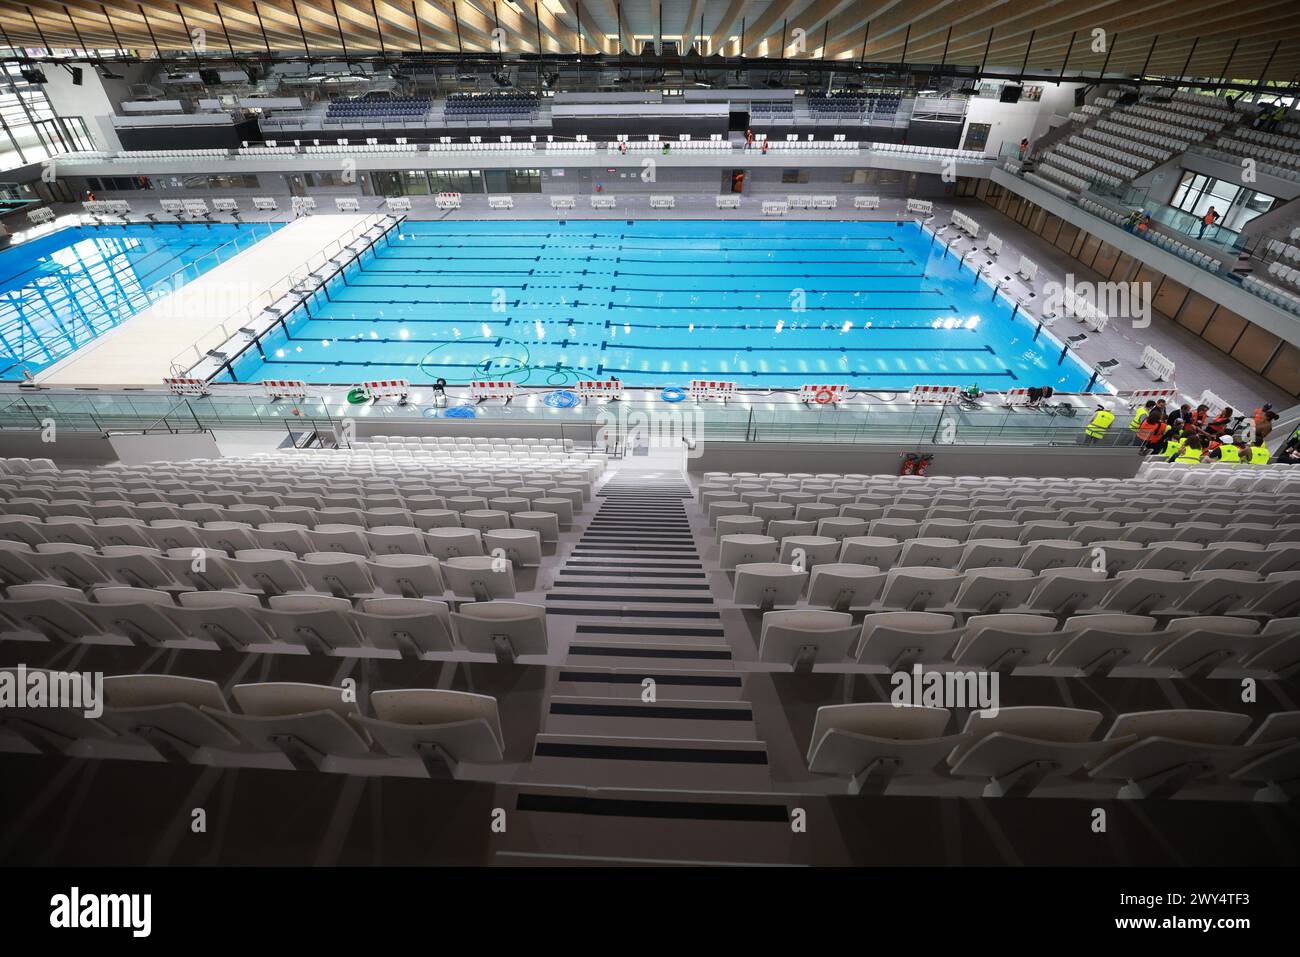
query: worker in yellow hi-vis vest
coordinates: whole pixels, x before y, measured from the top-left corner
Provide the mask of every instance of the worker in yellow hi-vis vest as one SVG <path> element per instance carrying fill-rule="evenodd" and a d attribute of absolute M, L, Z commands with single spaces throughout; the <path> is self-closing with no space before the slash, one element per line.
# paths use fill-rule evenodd
<path fill-rule="evenodd" d="M 1084 428 L 1084 444 L 1096 444 L 1100 442 L 1115 418 L 1114 414 L 1104 407 L 1099 405 L 1091 418 Z"/>

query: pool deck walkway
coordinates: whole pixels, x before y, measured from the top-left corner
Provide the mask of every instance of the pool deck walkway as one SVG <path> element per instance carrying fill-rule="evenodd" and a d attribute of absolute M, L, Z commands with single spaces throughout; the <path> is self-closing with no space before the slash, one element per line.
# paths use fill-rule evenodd
<path fill-rule="evenodd" d="M 35 381 L 46 386 L 136 386 L 159 387 L 171 372 L 171 359 L 210 335 L 253 299 L 368 218 L 365 214 L 302 219 L 292 222 L 168 295 L 39 374 Z"/>

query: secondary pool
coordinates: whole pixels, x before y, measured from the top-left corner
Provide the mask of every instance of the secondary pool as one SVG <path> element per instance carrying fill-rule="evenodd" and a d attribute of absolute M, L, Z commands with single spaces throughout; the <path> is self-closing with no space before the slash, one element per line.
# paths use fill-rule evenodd
<path fill-rule="evenodd" d="M 61 229 L 0 253 L 0 380 L 22 380 L 24 371 L 34 375 L 75 351 L 90 340 L 111 329 L 163 295 L 178 288 L 279 228 L 279 224 L 172 224 L 112 226 L 80 226 Z"/>
<path fill-rule="evenodd" d="M 977 385 L 986 390 L 1049 385 L 1058 391 L 1085 391 L 1092 373 L 1028 320 L 941 247 L 915 223 L 738 221 L 410 222 L 312 300 L 233 364 L 233 379 L 243 382 L 277 378 L 341 384 L 400 377 L 419 385 L 443 378 L 453 385 L 483 378 L 544 387 L 615 377 L 628 386 L 686 385 L 693 378 L 732 379 L 744 387 L 796 388 L 808 382 L 845 382 L 856 390 L 903 390 L 915 384 Z"/>

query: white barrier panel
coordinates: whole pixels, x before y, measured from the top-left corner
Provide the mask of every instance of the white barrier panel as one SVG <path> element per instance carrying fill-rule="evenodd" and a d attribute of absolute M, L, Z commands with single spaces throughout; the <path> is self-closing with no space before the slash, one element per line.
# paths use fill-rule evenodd
<path fill-rule="evenodd" d="M 837 207 L 837 197 L 833 195 L 827 195 L 825 196 L 813 196 L 809 198 L 809 207 L 817 209 L 833 209 Z"/>
<path fill-rule="evenodd" d="M 1027 282 L 1032 282 L 1038 272 L 1038 264 L 1022 254 L 1016 274 Z"/>
<path fill-rule="evenodd" d="M 238 212 L 238 204 L 236 200 L 232 198 L 212 199 L 212 205 L 214 212 L 228 214 L 232 214 Z"/>
<path fill-rule="evenodd" d="M 308 213 L 316 209 L 317 205 L 315 199 L 311 197 L 301 197 L 295 196 L 291 198 L 291 208 L 296 212 L 304 212 Z"/>
<path fill-rule="evenodd" d="M 1095 331 L 1100 332 L 1106 327 L 1109 317 L 1086 298 L 1076 294 L 1072 288 L 1065 287 L 1063 291 L 1063 307 L 1068 314 Z"/>
<path fill-rule="evenodd" d="M 1177 397 L 1177 388 L 1158 388 L 1135 390 L 1128 392 L 1125 396 L 1131 408 L 1135 408 L 1149 400 L 1157 400 L 1161 399 L 1172 400 Z"/>
<path fill-rule="evenodd" d="M 125 215 L 129 213 L 131 208 L 128 202 L 120 200 L 107 200 L 103 201 L 86 201 L 82 203 L 83 209 L 91 215 Z M 178 205 L 175 211 L 178 215 L 182 208 Z M 179 204 L 179 200 L 170 202 Z"/>
<path fill-rule="evenodd" d="M 906 206 L 906 212 L 911 213 L 920 214 L 928 216 L 933 214 L 933 203 L 929 201 L 914 199 L 908 199 Z"/>
<path fill-rule="evenodd" d="M 786 204 L 789 209 L 805 209 L 809 207 L 811 198 L 806 196 L 798 195 L 789 195 L 786 200 Z"/>
<path fill-rule="evenodd" d="M 837 404 L 843 401 L 847 396 L 848 387 L 844 384 L 805 384 L 801 386 L 800 398 L 802 402 L 807 403 L 811 402 L 818 405 Z"/>
<path fill-rule="evenodd" d="M 979 224 L 970 217 L 958 211 L 953 211 L 951 218 L 951 223 L 959 229 L 969 234 L 972 238 L 976 238 L 981 230 Z"/>
<path fill-rule="evenodd" d="M 509 401 L 516 393 L 514 383 L 506 381 L 475 381 L 470 383 L 470 393 L 473 400 L 499 398 Z"/>
<path fill-rule="evenodd" d="M 206 382 L 200 379 L 185 377 L 168 377 L 163 380 L 164 384 L 168 386 L 170 393 L 183 396 L 200 397 L 210 394 Z"/>
<path fill-rule="evenodd" d="M 1208 413 L 1211 417 L 1215 416 L 1225 408 L 1229 408 L 1229 404 L 1222 398 L 1210 390 L 1205 390 L 1201 395 L 1196 405 L 1206 405 L 1208 408 Z"/>
<path fill-rule="evenodd" d="M 55 220 L 55 213 L 47 207 L 43 207 L 34 209 L 28 211 L 28 218 L 32 225 L 39 225 Z"/>
<path fill-rule="evenodd" d="M 618 380 L 613 379 L 609 380 L 580 380 L 577 384 L 577 391 L 580 397 L 587 398 L 616 400 L 623 398 L 623 384 Z"/>
<path fill-rule="evenodd" d="M 555 209 L 572 209 L 576 208 L 576 201 L 574 196 L 570 195 L 557 195 L 551 197 L 550 204 Z"/>
<path fill-rule="evenodd" d="M 359 387 L 367 397 L 374 399 L 391 398 L 397 398 L 403 400 L 409 395 L 410 385 L 408 380 L 400 379 L 396 380 L 381 380 L 362 382 Z"/>
<path fill-rule="evenodd" d="M 355 197 L 335 197 L 335 204 L 338 212 L 359 212 L 359 200 Z"/>
<path fill-rule="evenodd" d="M 985 248 L 991 255 L 995 257 L 1001 252 L 1003 245 L 1002 239 L 995 234 L 989 233 L 987 239 Z"/>
<path fill-rule="evenodd" d="M 616 197 L 605 195 L 591 195 L 590 200 L 592 209 L 611 209 L 616 208 Z"/>
<path fill-rule="evenodd" d="M 488 205 L 490 209 L 513 209 L 514 204 L 512 196 L 488 196 Z"/>
<path fill-rule="evenodd" d="M 406 197 L 388 197 L 385 201 L 388 211 L 394 213 L 409 213 L 412 207 L 410 199 Z"/>
<path fill-rule="evenodd" d="M 675 196 L 671 195 L 651 195 L 649 198 L 649 204 L 651 208 L 658 209 L 670 209 L 675 208 Z"/>
<path fill-rule="evenodd" d="M 956 386 L 942 386 L 916 385 L 910 389 L 910 400 L 914 403 L 925 403 L 950 404 L 958 399 L 960 392 L 960 388 Z"/>
<path fill-rule="evenodd" d="M 160 207 L 162 212 L 174 215 L 179 215 L 182 213 L 184 206 L 181 200 L 177 199 L 160 199 Z M 93 204 L 82 204 L 85 205 L 95 205 Z"/>
<path fill-rule="evenodd" d="M 1029 388 L 1015 388 L 1007 390 L 1004 396 L 1003 406 L 1012 407 L 1029 404 Z"/>
<path fill-rule="evenodd" d="M 308 395 L 306 382 L 301 380 L 264 380 L 261 384 L 267 396 L 274 399 L 284 398 L 303 399 Z"/>
<path fill-rule="evenodd" d="M 1151 346 L 1147 346 L 1143 349 L 1138 368 L 1144 368 L 1152 372 L 1157 381 L 1166 381 L 1171 380 L 1175 369 L 1174 362 Z"/>
<path fill-rule="evenodd" d="M 733 381 L 692 380 L 688 390 L 689 396 L 696 401 L 718 399 L 725 401 L 735 396 L 737 391 L 737 383 Z"/>
<path fill-rule="evenodd" d="M 854 207 L 857 209 L 879 209 L 880 205 L 880 200 L 879 196 L 856 196 L 854 200 Z"/>
<path fill-rule="evenodd" d="M 783 215 L 788 211 L 789 207 L 787 203 L 776 201 L 764 201 L 762 204 L 762 213 L 765 215 Z"/>
<path fill-rule="evenodd" d="M 278 209 L 277 200 L 273 197 L 254 197 L 252 201 L 254 209 L 260 211 L 274 211 Z"/>
<path fill-rule="evenodd" d="M 740 207 L 741 203 L 741 196 L 737 195 L 718 195 L 715 199 L 716 208 L 721 209 L 735 209 Z"/>
<path fill-rule="evenodd" d="M 210 214 L 206 201 L 197 199 L 186 199 L 184 202 L 184 213 L 192 218 L 199 217 L 205 217 Z"/>
<path fill-rule="evenodd" d="M 462 205 L 462 198 L 460 193 L 452 192 L 441 192 L 435 198 L 435 207 L 438 209 L 459 209 Z"/>

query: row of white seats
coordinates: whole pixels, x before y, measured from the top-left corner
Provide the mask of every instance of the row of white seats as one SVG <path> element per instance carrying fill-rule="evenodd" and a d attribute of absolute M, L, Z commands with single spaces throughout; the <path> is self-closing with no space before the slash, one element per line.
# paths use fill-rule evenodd
<path fill-rule="evenodd" d="M 1175 135 L 1183 135 L 1183 130 L 1191 138 L 1198 140 L 1206 134 L 1216 133 L 1223 128 L 1224 122 L 1214 118 L 1205 117 L 1187 109 L 1178 109 L 1176 105 L 1167 103 L 1157 104 L 1142 103 L 1144 104 L 1128 108 L 1128 113 L 1142 117 L 1163 122 L 1173 130 Z"/>
<path fill-rule="evenodd" d="M 236 684 L 231 693 L 239 711 L 232 711 L 219 685 L 210 680 L 167 674 L 107 676 L 104 680 L 105 707 L 102 716 L 92 719 L 72 708 L 18 709 L 21 716 L 0 739 L 0 750 L 27 750 L 100 759 L 189 761 L 208 766 L 347 771 L 350 775 L 426 776 L 439 779 L 476 777 L 475 765 L 493 764 L 504 759 L 505 746 L 496 699 L 487 695 L 429 688 L 376 690 L 369 693 L 373 716 L 363 714 L 344 688 L 297 683 Z M 462 624 L 470 641 L 478 641 L 475 621 Z"/>
<path fill-rule="evenodd" d="M 1244 289 L 1272 304 L 1296 314 L 1300 314 L 1300 296 L 1288 290 L 1284 289 L 1253 276 L 1246 276 L 1242 283 Z"/>
<path fill-rule="evenodd" d="M 1186 141 L 1154 132 L 1147 125 L 1147 121 L 1140 121 L 1136 118 L 1131 122 L 1120 122 L 1118 118 L 1121 114 L 1109 114 L 1109 118 L 1100 120 L 1096 123 L 1097 128 L 1113 134 L 1155 146 L 1172 154 L 1184 152 L 1190 144 Z"/>
<path fill-rule="evenodd" d="M 1077 136 L 1072 136 L 1066 145 L 1056 147 L 1065 155 L 1126 178 L 1133 178 L 1152 165 L 1154 161 L 1148 160 L 1134 166 L 1132 153 L 1112 147 Z"/>
<path fill-rule="evenodd" d="M 783 141 L 765 137 L 763 141 L 770 150 L 795 151 L 859 151 L 860 145 L 859 141 L 836 140 L 800 140 L 796 138 Z M 879 144 L 872 144 L 871 148 L 876 149 Z"/>
<path fill-rule="evenodd" d="M 1242 157 L 1248 157 L 1256 161 L 1259 170 L 1280 178 L 1296 181 L 1300 181 L 1300 156 L 1266 148 L 1224 136 L 1215 142 L 1214 147 L 1205 149 L 1206 155 L 1224 162 L 1240 165 Z"/>
<path fill-rule="evenodd" d="M 874 151 L 901 153 L 907 155 L 935 158 L 949 158 L 967 161 L 982 161 L 986 158 L 983 151 L 933 147 L 917 146 L 902 144 L 872 142 L 869 147 Z"/>
<path fill-rule="evenodd" d="M 1104 718 L 1098 711 L 1061 707 L 1022 706 L 971 712 L 960 733 L 944 735 L 951 714 L 946 708 L 897 706 L 885 701 L 819 707 L 808 753 L 810 771 L 847 777 L 849 794 L 886 794 L 895 779 L 905 779 L 909 794 L 931 782 L 948 795 L 954 781 L 983 782 L 983 797 L 1027 796 L 1032 794 L 1106 796 L 1136 799 L 1164 799 L 1205 786 L 1212 798 L 1227 784 L 1258 800 L 1287 802 L 1300 793 L 1300 712 L 1271 713 L 1249 737 L 1250 715 L 1187 709 L 1119 714 L 1101 739 L 1093 739 Z"/>
<path fill-rule="evenodd" d="M 540 448 L 573 451 L 575 447 L 574 440 L 551 438 L 495 438 L 460 436 L 440 436 L 374 435 L 356 447 L 364 451 L 367 444 L 382 446 L 417 446 L 427 448 L 505 448 L 509 449 L 526 448 Z"/>
<path fill-rule="evenodd" d="M 1223 262 L 1179 240 L 1153 229 L 1148 229 L 1145 233 L 1140 235 L 1154 244 L 1182 258 L 1203 269 L 1216 273 L 1222 271 Z"/>
<path fill-rule="evenodd" d="M 1109 671 L 1119 666 L 1153 676 L 1205 674 L 1217 668 L 1261 671 L 1268 674 L 1285 673 L 1300 662 L 1300 619 L 1273 620 L 1263 626 L 1249 619 L 1220 616 L 1191 616 L 1169 619 L 1161 629 L 1153 617 L 1116 613 L 1072 616 L 1061 623 L 1048 616 L 1009 613 L 971 616 L 959 625 L 953 615 L 929 612 L 880 612 L 869 614 L 857 625 L 849 613 L 815 609 L 770 611 L 763 616 L 759 650 L 760 660 L 805 670 L 816 664 L 822 672 L 851 664 L 865 665 L 867 671 L 896 673 L 920 664 L 927 671 L 1022 671 L 1044 673 L 1054 667 L 1067 673 L 1083 670 L 1102 656 Z"/>
<path fill-rule="evenodd" d="M 1168 161 L 1172 154 L 1168 151 L 1156 147 L 1095 128 L 1087 128 L 1069 140 L 1073 143 L 1077 139 L 1082 145 L 1093 142 L 1109 147 L 1116 148 L 1119 155 L 1129 157 L 1135 162 L 1145 163 L 1144 170 L 1158 162 Z"/>
<path fill-rule="evenodd" d="M 1122 227 L 1127 220 L 1127 216 L 1085 196 L 1078 196 L 1077 205 L 1085 211 L 1114 225 Z"/>
<path fill-rule="evenodd" d="M 1036 172 L 1029 172 L 1024 174 L 1024 179 L 1064 199 L 1068 199 L 1074 195 L 1087 189 L 1091 184 L 1087 180 L 1050 165 L 1038 166 Z"/>
<path fill-rule="evenodd" d="M 1122 180 L 1117 176 L 1103 172 L 1090 165 L 1085 164 L 1061 154 L 1059 150 L 1046 153 L 1034 168 L 1036 172 L 1059 180 L 1066 185 L 1081 183 L 1085 186 L 1093 182 L 1097 182 L 1116 187 L 1122 184 Z M 1070 179 L 1052 176 L 1053 172 L 1058 169 L 1068 174 Z"/>
<path fill-rule="evenodd" d="M 1264 577 L 1250 572 L 1204 571 L 1186 575 L 1179 571 L 1136 569 L 1118 572 L 1114 579 L 1087 567 L 1052 567 L 1037 573 L 1025 568 L 976 568 L 963 571 L 925 566 L 893 568 L 887 571 L 859 563 L 822 563 L 807 571 L 795 563 L 757 562 L 735 565 L 733 607 L 767 610 L 802 605 L 806 595 L 807 607 L 846 611 L 908 610 L 971 613 L 1013 612 L 1059 616 L 1094 612 L 1168 616 L 1214 614 L 1266 619 L 1300 612 L 1300 572 L 1276 572 Z"/>

